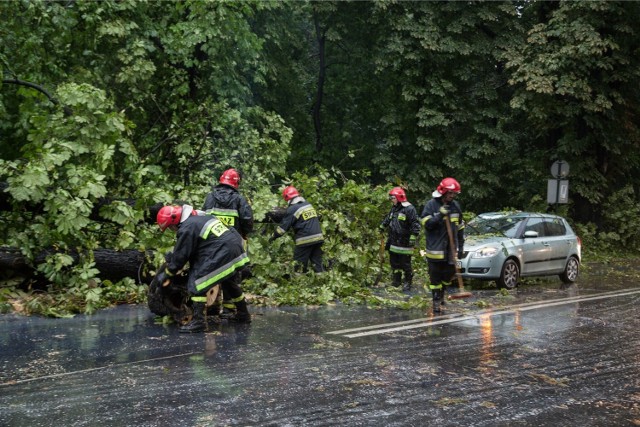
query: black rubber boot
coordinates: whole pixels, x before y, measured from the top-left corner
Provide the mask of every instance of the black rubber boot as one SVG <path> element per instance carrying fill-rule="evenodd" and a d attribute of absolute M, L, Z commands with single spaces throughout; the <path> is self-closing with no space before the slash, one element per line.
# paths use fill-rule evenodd
<path fill-rule="evenodd" d="M 229 306 L 234 304 L 227 301 L 226 300 L 223 304 L 222 309 L 220 316 L 221 319 L 230 319 L 236 316 L 237 311 L 236 310 L 234 305 L 234 308 L 230 308 Z"/>
<path fill-rule="evenodd" d="M 402 290 L 406 292 L 411 290 L 412 284 L 412 274 L 410 273 L 405 272 L 403 285 L 403 289 Z"/>
<path fill-rule="evenodd" d="M 401 284 L 402 278 L 402 273 L 401 271 L 399 272 L 393 272 L 392 277 L 392 286 L 396 287 L 400 287 L 403 285 Z"/>
<path fill-rule="evenodd" d="M 433 313 L 439 313 L 442 311 L 443 295 L 443 291 L 440 289 L 435 289 L 433 290 L 432 291 L 432 307 Z"/>
<path fill-rule="evenodd" d="M 193 333 L 202 332 L 206 330 L 205 312 L 206 308 L 204 302 L 193 302 L 193 311 L 194 311 L 192 319 L 189 323 L 183 326 L 179 330 L 179 332 L 184 333 Z"/>
<path fill-rule="evenodd" d="M 235 315 L 229 318 L 229 321 L 236 323 L 247 323 L 245 324 L 251 323 L 251 316 L 248 310 L 247 306 L 246 301 L 243 300 L 235 303 L 236 307 L 236 311 Z"/>

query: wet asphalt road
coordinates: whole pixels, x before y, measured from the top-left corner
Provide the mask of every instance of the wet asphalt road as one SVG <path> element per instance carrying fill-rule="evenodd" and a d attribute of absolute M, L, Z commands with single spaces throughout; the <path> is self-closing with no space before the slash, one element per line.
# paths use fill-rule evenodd
<path fill-rule="evenodd" d="M 123 306 L 71 319 L 24 318 L 13 315 L 0 315 L 0 426 L 424 426 L 432 423 L 442 426 L 640 426 L 640 286 L 632 280 L 615 286 L 602 284 L 595 275 L 593 281 L 563 288 L 556 283 L 550 286 L 524 286 L 507 298 L 497 299 L 495 290 L 474 291 L 475 299 L 450 303 L 447 314 L 435 318 L 420 311 L 335 306 L 314 309 L 294 308 L 253 308 L 254 322 L 250 325 L 213 325 L 211 333 L 190 335 L 179 334 L 174 325 L 158 325 L 145 306 Z M 492 301 L 492 308 L 476 306 L 478 300 Z"/>

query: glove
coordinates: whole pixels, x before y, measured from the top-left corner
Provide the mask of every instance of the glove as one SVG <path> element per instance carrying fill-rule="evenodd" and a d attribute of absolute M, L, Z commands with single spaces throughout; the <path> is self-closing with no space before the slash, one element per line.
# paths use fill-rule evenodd
<path fill-rule="evenodd" d="M 172 275 L 165 269 L 165 270 L 157 274 L 155 278 L 158 285 L 158 287 L 166 287 L 170 285 L 172 279 Z"/>
<path fill-rule="evenodd" d="M 440 207 L 439 211 L 442 216 L 445 216 L 449 215 L 450 212 L 447 205 L 444 205 Z"/>
<path fill-rule="evenodd" d="M 276 236 L 274 235 L 273 235 L 269 238 L 268 242 L 271 243 L 276 240 Z"/>
<path fill-rule="evenodd" d="M 414 247 L 415 245 L 416 240 L 416 236 L 415 235 L 411 235 L 409 239 L 409 241 L 410 247 Z"/>

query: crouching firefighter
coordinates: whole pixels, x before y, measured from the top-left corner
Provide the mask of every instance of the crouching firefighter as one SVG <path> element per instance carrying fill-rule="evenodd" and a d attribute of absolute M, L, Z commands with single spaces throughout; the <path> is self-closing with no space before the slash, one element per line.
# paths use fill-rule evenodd
<path fill-rule="evenodd" d="M 216 285 L 220 284 L 224 293 L 235 305 L 237 314 L 229 320 L 241 323 L 249 323 L 251 319 L 240 283 L 240 269 L 250 261 L 243 247 L 243 239 L 234 228 L 229 228 L 213 215 L 198 215 L 191 205 L 165 206 L 157 213 L 157 223 L 163 232 L 168 228 L 177 233 L 177 240 L 172 253 L 166 257 L 167 265 L 166 269 L 159 273 L 158 283 L 165 283 L 189 262 L 188 290 L 193 304 L 193 319 L 179 329 L 181 333 L 200 332 L 207 330 L 206 313 L 207 292 Z"/>

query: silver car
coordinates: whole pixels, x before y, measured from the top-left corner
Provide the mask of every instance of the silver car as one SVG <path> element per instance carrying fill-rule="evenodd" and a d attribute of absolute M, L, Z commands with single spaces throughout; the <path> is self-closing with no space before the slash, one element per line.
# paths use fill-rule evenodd
<path fill-rule="evenodd" d="M 556 215 L 524 212 L 514 212 L 506 213 L 495 212 L 481 214 L 466 224 L 464 251 L 463 256 L 458 265 L 462 277 L 483 280 L 495 280 L 499 288 L 513 289 L 517 286 L 520 277 L 553 275 L 557 274 L 564 283 L 572 283 L 577 279 L 581 260 L 581 241 L 564 218 Z"/>

